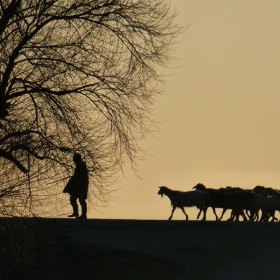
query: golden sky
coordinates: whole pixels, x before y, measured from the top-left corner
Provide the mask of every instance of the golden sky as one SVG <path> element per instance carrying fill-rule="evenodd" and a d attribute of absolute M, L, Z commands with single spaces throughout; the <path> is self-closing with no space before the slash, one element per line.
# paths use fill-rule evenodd
<path fill-rule="evenodd" d="M 115 200 L 106 208 L 90 209 L 89 218 L 152 219 L 167 219 L 171 211 L 169 198 L 157 196 L 158 186 L 164 185 L 172 189 L 187 191 L 200 182 L 209 187 L 218 188 L 228 186 L 237 186 L 247 188 L 252 188 L 258 185 L 280 189 L 280 24 L 280 1 L 233 0 L 229 1 L 172 0 L 172 9 L 176 8 L 179 13 L 177 20 L 181 26 L 189 26 L 187 30 L 178 38 L 179 42 L 175 47 L 172 64 L 173 68 L 165 71 L 166 81 L 164 95 L 158 97 L 154 113 L 154 120 L 161 121 L 159 125 L 160 131 L 140 143 L 144 148 L 148 148 L 149 157 L 139 163 L 138 174 L 142 179 L 138 178 L 131 170 L 126 171 L 127 178 L 121 177 L 119 183 L 113 187 L 122 189 L 114 193 Z M 196 208 L 186 208 L 190 219 L 195 219 L 198 212 Z M 184 219 L 183 213 L 178 208 L 174 214 L 174 219 Z M 212 210 L 208 209 L 208 219 L 213 219 Z"/>

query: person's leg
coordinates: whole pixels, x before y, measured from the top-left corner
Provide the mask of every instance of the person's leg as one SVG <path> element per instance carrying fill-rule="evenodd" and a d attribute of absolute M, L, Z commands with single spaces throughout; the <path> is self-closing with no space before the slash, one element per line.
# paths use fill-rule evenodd
<path fill-rule="evenodd" d="M 72 206 L 73 210 L 73 214 L 68 216 L 69 217 L 77 217 L 79 216 L 78 211 L 78 205 L 76 199 L 77 201 L 77 197 L 71 195 L 70 198 L 70 203 Z"/>
<path fill-rule="evenodd" d="M 79 200 L 82 210 L 82 212 L 81 216 L 77 217 L 79 218 L 82 218 L 87 219 L 87 204 L 85 199 L 80 197 Z"/>

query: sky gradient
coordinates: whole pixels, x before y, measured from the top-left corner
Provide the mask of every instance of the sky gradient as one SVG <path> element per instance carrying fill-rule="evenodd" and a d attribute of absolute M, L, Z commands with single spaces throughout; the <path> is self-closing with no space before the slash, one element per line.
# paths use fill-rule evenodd
<path fill-rule="evenodd" d="M 177 19 L 180 26 L 188 26 L 185 32 L 178 37 L 179 42 L 175 45 L 171 69 L 167 69 L 164 73 L 166 82 L 163 95 L 159 96 L 155 105 L 153 119 L 159 122 L 159 131 L 148 137 L 140 143 L 150 156 L 138 163 L 138 176 L 131 170 L 126 170 L 125 174 L 113 188 L 120 189 L 113 194 L 114 200 L 105 208 L 90 209 L 89 218 L 116 219 L 167 219 L 171 211 L 170 200 L 166 197 L 162 198 L 157 194 L 159 186 L 166 186 L 172 189 L 187 191 L 199 182 L 209 187 L 218 188 L 228 186 L 237 186 L 245 188 L 253 188 L 258 185 L 280 189 L 280 133 L 279 129 L 280 119 L 280 79 L 279 75 L 280 59 L 280 1 L 206 1 L 172 0 L 171 7 L 179 12 Z M 191 219 L 195 219 L 198 212 L 196 208 L 185 208 Z M 174 219 L 184 219 L 183 213 L 178 208 L 174 214 Z M 208 209 L 208 219 L 213 219 L 212 210 Z"/>

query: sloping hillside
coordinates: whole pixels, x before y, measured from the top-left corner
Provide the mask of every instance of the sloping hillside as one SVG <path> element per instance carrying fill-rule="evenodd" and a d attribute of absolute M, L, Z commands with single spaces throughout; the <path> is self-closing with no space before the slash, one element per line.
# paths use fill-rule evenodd
<path fill-rule="evenodd" d="M 19 279 L 163 279 L 215 279 L 220 280 L 279 279 L 280 271 L 279 261 L 280 257 L 280 223 L 219 222 L 181 221 L 109 220 L 44 219 L 26 219 L 34 235 L 32 251 L 32 257 L 28 262 L 27 267 L 18 274 Z M 11 272 L 6 273 L 6 279 L 14 277 Z M 1 250 L 5 250 L 5 245 Z"/>

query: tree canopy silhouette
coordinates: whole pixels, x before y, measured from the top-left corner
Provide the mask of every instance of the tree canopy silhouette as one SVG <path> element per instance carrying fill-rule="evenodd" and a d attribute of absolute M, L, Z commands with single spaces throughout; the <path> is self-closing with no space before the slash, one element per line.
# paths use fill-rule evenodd
<path fill-rule="evenodd" d="M 126 162 L 133 163 L 141 151 L 138 144 L 140 139 L 148 133 L 152 122 L 151 114 L 154 97 L 161 91 L 161 80 L 158 72 L 159 66 L 166 66 L 174 40 L 181 29 L 173 22 L 176 15 L 163 0 L 0 0 L 0 161 L 2 167 L 0 173 L 0 211 L 2 215 L 21 215 L 31 213 L 35 215 L 50 214 L 61 202 L 60 194 L 65 183 L 73 171 L 72 155 L 77 152 L 83 155 L 89 169 L 91 202 L 95 205 L 106 200 L 117 174 Z"/>

